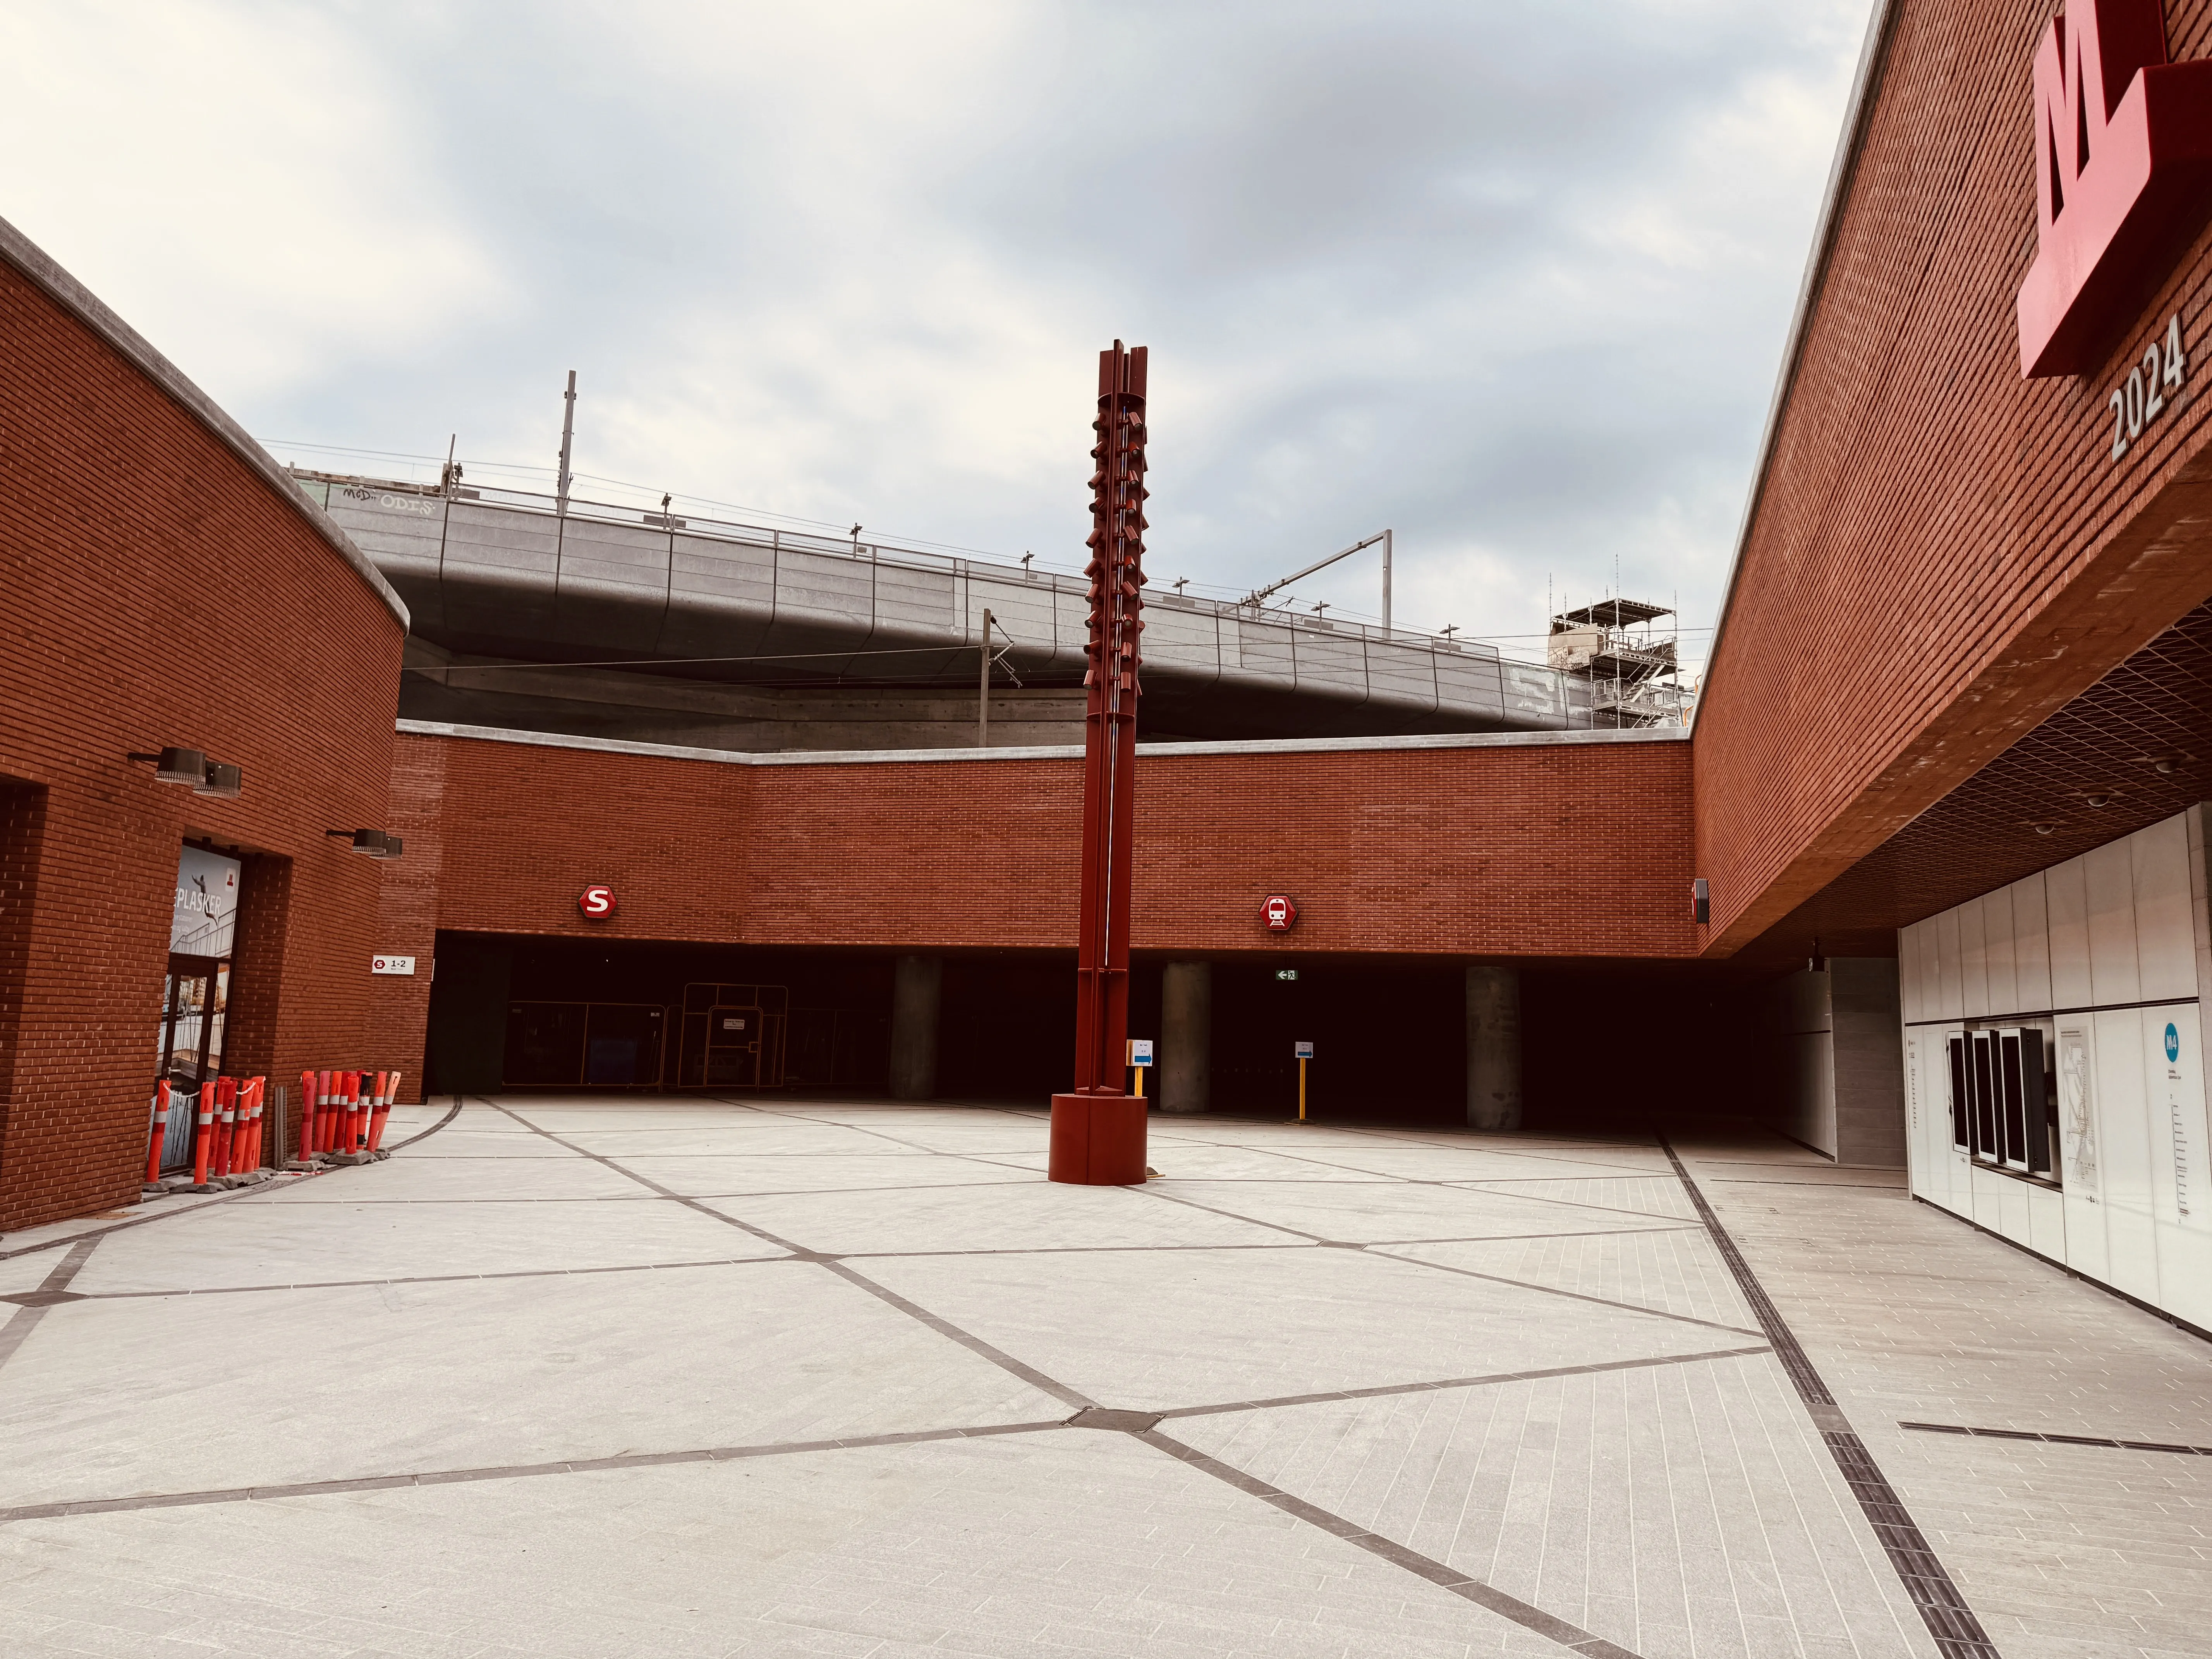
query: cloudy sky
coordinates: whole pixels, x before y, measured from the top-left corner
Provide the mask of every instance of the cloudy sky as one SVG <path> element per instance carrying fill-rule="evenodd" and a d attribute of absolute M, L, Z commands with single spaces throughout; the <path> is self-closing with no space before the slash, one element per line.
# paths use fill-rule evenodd
<path fill-rule="evenodd" d="M 1153 576 L 1238 592 L 1390 525 L 1401 625 L 1533 636 L 1552 591 L 1578 603 L 1619 586 L 1710 627 L 1868 12 L 1868 0 L 1458 0 L 1457 3 L 699 3 L 447 4 L 16 0 L 0 16 L 0 210 L 287 459 L 396 477 L 457 438 L 472 477 L 550 477 L 565 370 L 580 373 L 576 471 L 606 500 L 646 491 L 1006 556 L 1080 564 L 1096 351 L 1116 337 L 1152 348 Z M 1378 606 L 1370 554 L 1298 590 L 1357 614 Z"/>

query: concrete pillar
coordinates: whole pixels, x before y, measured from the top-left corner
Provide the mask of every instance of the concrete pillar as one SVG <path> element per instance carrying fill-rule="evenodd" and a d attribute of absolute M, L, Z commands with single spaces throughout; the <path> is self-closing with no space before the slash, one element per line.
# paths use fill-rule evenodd
<path fill-rule="evenodd" d="M 1517 970 L 1493 966 L 1468 966 L 1465 975 L 1468 1080 L 1467 1120 L 1470 1127 L 1493 1130 L 1518 1128 L 1522 1116 L 1520 994 Z"/>
<path fill-rule="evenodd" d="M 1164 969 L 1158 1074 L 1159 1106 L 1162 1111 L 1198 1113 L 1209 1109 L 1210 1096 L 1211 963 L 1203 961 L 1170 962 Z"/>
<path fill-rule="evenodd" d="M 895 1099 L 926 1100 L 935 1094 L 937 1077 L 938 1034 L 943 959 L 934 956 L 907 955 L 896 959 L 894 981 L 890 1066 L 890 1091 Z"/>

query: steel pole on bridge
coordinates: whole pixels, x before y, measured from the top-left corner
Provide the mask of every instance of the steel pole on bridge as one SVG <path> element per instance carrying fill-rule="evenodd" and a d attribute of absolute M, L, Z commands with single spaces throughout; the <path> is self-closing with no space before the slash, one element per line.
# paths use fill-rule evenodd
<path fill-rule="evenodd" d="M 1138 1184 L 1145 1179 L 1146 1154 L 1146 1101 L 1125 1092 L 1135 736 L 1139 683 L 1145 483 L 1146 348 L 1126 349 L 1119 340 L 1100 356 L 1089 565 L 1090 594 L 1081 884 L 1079 919 L 1077 1038 L 1073 1090 L 1052 1097 L 1048 1173 L 1051 1181 L 1079 1184 Z"/>

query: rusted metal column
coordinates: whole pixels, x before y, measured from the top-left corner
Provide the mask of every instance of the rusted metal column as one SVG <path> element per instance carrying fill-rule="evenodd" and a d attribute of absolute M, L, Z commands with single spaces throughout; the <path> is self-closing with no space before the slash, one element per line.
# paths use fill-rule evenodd
<path fill-rule="evenodd" d="M 1126 349 L 1119 340 L 1100 356 L 1091 532 L 1082 868 L 1079 923 L 1077 1037 L 1073 1090 L 1054 1097 L 1048 1173 L 1051 1180 L 1083 1184 L 1135 1184 L 1146 1178 L 1146 1103 L 1124 1092 L 1135 740 L 1139 684 L 1145 481 L 1146 349 Z"/>

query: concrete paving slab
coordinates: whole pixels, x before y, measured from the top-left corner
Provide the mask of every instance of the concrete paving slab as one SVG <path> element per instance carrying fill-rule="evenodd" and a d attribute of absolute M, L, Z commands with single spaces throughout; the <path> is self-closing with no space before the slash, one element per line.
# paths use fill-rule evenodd
<path fill-rule="evenodd" d="M 1353 1251 L 1312 1249 L 890 1259 L 866 1263 L 870 1276 L 1104 1404 L 1145 1410 L 1746 1346 L 1759 1339 L 1465 1278 Z"/>
<path fill-rule="evenodd" d="M 1028 1182 L 1035 1178 L 1030 1171 L 888 1149 L 801 1155 L 754 1156 L 742 1153 L 618 1155 L 619 1164 L 671 1189 L 695 1196 L 738 1196 L 754 1194 L 896 1189 L 925 1187 L 983 1186 Z"/>
<path fill-rule="evenodd" d="M 1295 1147 L 1265 1147 L 1175 1136 L 1163 1133 L 1156 1122 L 1148 1140 L 1148 1162 L 1166 1177 L 1179 1179 L 1252 1180 L 1289 1182 L 1383 1182 L 1399 1179 L 1396 1176 L 1351 1168 L 1321 1158 L 1300 1155 Z"/>
<path fill-rule="evenodd" d="M 707 1200 L 709 1206 L 813 1249 L 842 1254 L 1000 1250 L 1172 1249 L 1234 1245 L 1279 1247 L 1303 1243 L 1275 1230 L 1184 1206 L 1147 1202 L 1141 1194 L 1116 1188 L 1058 1187 L 1034 1176 L 1015 1184 Z"/>
<path fill-rule="evenodd" d="M 397 1156 L 372 1164 L 332 1170 L 312 1182 L 274 1187 L 240 1202 L 283 1204 L 293 1202 L 401 1203 L 447 1200 L 472 1200 L 492 1196 L 485 1184 L 491 1173 L 479 1162 L 428 1157 Z M 507 1200 L 625 1198 L 636 1196 L 636 1184 L 588 1158 L 573 1156 L 563 1159 L 520 1159 L 497 1166 L 497 1196 Z"/>
<path fill-rule="evenodd" d="M 542 1200 L 402 1205 L 336 1200 L 255 1207 L 242 1202 L 195 1219 L 188 1228 L 138 1230 L 103 1243 L 70 1286 L 85 1294 L 198 1291 L 445 1275 L 575 1271 L 782 1255 L 776 1248 L 684 1206 L 641 1194 L 643 1201 L 611 1205 L 594 1200 Z"/>
<path fill-rule="evenodd" d="M 1349 1242 L 1509 1236 L 1671 1224 L 1681 1218 L 1665 1212 L 1480 1188 L 1435 1186 L 1401 1182 L 1383 1183 L 1321 1182 L 1267 1184 L 1169 1179 L 1144 1189 L 1170 1200 L 1186 1200 L 1243 1218 L 1317 1237 Z"/>
<path fill-rule="evenodd" d="M 1065 1431 L 1023 1440 L 833 1452 L 797 1457 L 19 1525 L 0 1534 L 0 1639 L 12 1651 L 155 1650 L 164 1622 L 204 1653 L 531 1654 L 544 1659 L 602 1659 L 610 1653 L 1070 1656 L 1314 1655 L 1358 1659 L 1474 1654 L 1559 1659 L 1560 1647 L 1121 1437 Z M 118 1607 L 117 1561 L 137 1561 L 175 1593 L 155 1608 Z"/>
<path fill-rule="evenodd" d="M 1671 1227 L 1661 1231 L 1606 1232 L 1574 1236 L 1393 1246 L 1392 1255 L 1453 1266 L 1581 1294 L 1738 1326 L 1754 1326 L 1756 1320 L 1704 1228 Z"/>
<path fill-rule="evenodd" d="M 730 1267 L 252 1295 L 79 1302 L 51 1309 L 0 1378 L 0 1506 L 142 1492 L 173 1492 L 497 1465 L 1064 1416 L 1068 1408 L 817 1266 L 768 1262 Z"/>

